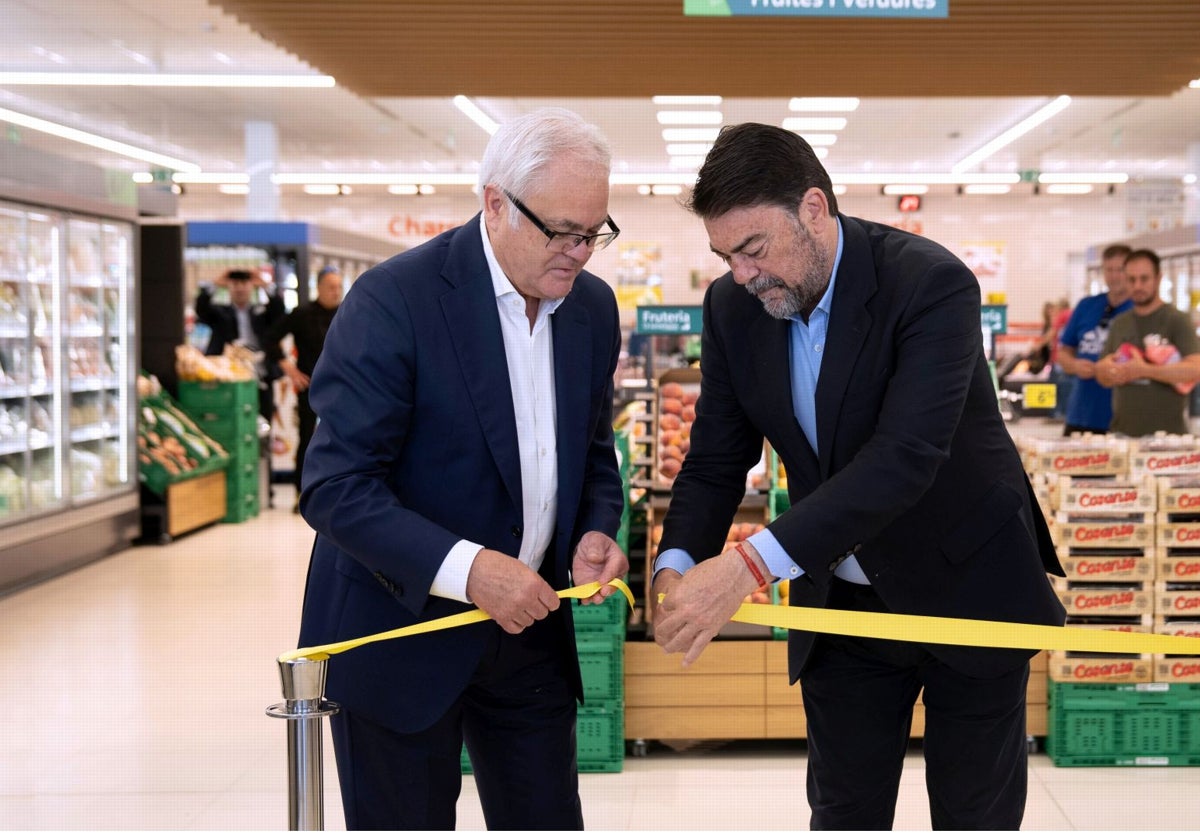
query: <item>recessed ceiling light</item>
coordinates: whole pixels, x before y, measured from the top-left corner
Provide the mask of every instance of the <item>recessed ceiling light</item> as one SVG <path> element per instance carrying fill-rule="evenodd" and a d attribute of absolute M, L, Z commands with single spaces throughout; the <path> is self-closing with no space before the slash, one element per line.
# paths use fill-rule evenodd
<path fill-rule="evenodd" d="M 1038 177 L 1038 182 L 1044 184 L 1084 183 L 1101 184 L 1123 184 L 1128 182 L 1128 174 L 1119 172 L 1109 173 L 1088 173 L 1041 173 Z"/>
<path fill-rule="evenodd" d="M 901 183 L 903 184 L 887 184 L 883 186 L 883 193 L 886 195 L 922 195 L 927 193 L 930 187 L 926 184 Z"/>
<path fill-rule="evenodd" d="M 967 184 L 962 187 L 964 194 L 981 195 L 993 195 L 1008 194 L 1011 190 L 1011 186 L 1007 184 Z"/>
<path fill-rule="evenodd" d="M 387 190 L 390 194 L 401 195 L 415 195 L 419 192 L 416 184 L 392 184 L 387 186 Z"/>
<path fill-rule="evenodd" d="M 1093 185 L 1082 183 L 1053 183 L 1045 186 L 1045 191 L 1049 194 L 1086 194 L 1093 191 Z"/>

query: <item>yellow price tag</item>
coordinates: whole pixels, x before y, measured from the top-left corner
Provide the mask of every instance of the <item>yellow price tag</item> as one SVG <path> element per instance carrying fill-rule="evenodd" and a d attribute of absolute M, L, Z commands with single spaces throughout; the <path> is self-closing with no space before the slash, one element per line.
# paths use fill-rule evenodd
<path fill-rule="evenodd" d="M 1055 384 L 1048 383 L 1044 384 L 1025 384 L 1022 391 L 1023 405 L 1024 409 L 1052 409 L 1056 407 L 1057 397 L 1057 388 Z"/>

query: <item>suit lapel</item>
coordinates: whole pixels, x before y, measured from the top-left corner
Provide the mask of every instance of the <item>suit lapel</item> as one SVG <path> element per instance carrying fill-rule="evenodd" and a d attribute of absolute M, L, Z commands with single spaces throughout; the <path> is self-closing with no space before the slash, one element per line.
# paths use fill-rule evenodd
<path fill-rule="evenodd" d="M 843 398 L 872 320 L 865 305 L 876 289 L 876 274 L 866 234 L 856 223 L 840 215 L 845 242 L 837 276 L 825 350 L 816 393 L 816 409 L 821 479 L 828 477 L 831 465 L 833 441 Z"/>
<path fill-rule="evenodd" d="M 772 317 L 763 310 L 748 333 L 758 337 L 751 345 L 752 364 L 757 373 L 758 391 L 765 403 L 770 425 L 762 430 L 774 449 L 792 472 L 788 482 L 796 481 L 796 486 L 815 486 L 819 477 L 817 458 L 795 416 L 792 400 L 790 361 L 790 322 Z M 802 471 L 800 475 L 793 474 L 798 470 Z"/>
<path fill-rule="evenodd" d="M 489 449 L 516 510 L 522 512 L 521 472 L 514 411 L 506 357 L 493 285 L 482 246 L 478 215 L 465 225 L 450 247 L 450 253 L 443 268 L 443 277 L 452 287 L 441 299 L 443 315 L 454 344 L 460 368 L 476 415 Z"/>
<path fill-rule="evenodd" d="M 563 502 L 577 498 L 562 489 L 582 486 L 583 476 L 579 473 L 580 453 L 584 452 L 591 441 L 587 426 L 590 400 L 595 396 L 587 385 L 592 367 L 593 348 L 589 312 L 570 293 L 551 318 L 556 404 L 556 439 L 559 495 L 558 518 L 560 528 L 568 532 L 575 517 L 575 506 Z"/>

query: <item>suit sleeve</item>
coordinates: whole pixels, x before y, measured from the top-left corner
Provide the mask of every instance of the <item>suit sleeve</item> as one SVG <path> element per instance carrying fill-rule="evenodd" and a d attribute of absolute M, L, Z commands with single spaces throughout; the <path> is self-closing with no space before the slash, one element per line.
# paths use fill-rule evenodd
<path fill-rule="evenodd" d="M 215 325 L 217 318 L 217 311 L 212 301 L 212 290 L 205 286 L 201 286 L 197 296 L 194 308 L 198 322 L 211 326 Z"/>
<path fill-rule="evenodd" d="M 270 325 L 266 331 L 264 338 L 264 351 L 268 360 L 274 364 L 278 364 L 284 357 L 281 343 L 284 337 L 290 334 L 294 334 L 299 324 L 301 308 L 298 307 Z"/>
<path fill-rule="evenodd" d="M 614 391 L 613 381 L 621 346 L 619 316 L 614 298 L 610 305 L 611 313 L 607 320 L 612 326 L 607 336 L 600 336 L 607 340 L 608 353 L 599 355 L 605 359 L 604 390 L 598 401 L 599 407 L 598 416 L 587 452 L 582 496 L 573 543 L 588 531 L 599 531 L 614 539 L 619 528 L 621 515 L 626 502 L 622 497 L 623 489 L 616 459 L 615 442 L 612 424 L 612 411 Z"/>
<path fill-rule="evenodd" d="M 713 283 L 704 297 L 701 351 L 701 389 L 691 433 L 691 447 L 672 486 L 672 495 L 658 552 L 673 548 L 686 550 L 696 561 L 714 556 L 720 552 L 734 516 L 745 494 L 746 474 L 762 456 L 763 438 L 744 413 L 734 389 L 722 332 L 716 325 L 721 307 L 714 299 L 718 284 Z"/>
<path fill-rule="evenodd" d="M 402 298 L 398 295 L 383 301 L 372 284 L 359 282 L 341 305 L 313 374 L 310 400 L 319 421 L 306 456 L 301 501 L 302 514 L 313 529 L 375 574 L 383 574 L 400 585 L 397 598 L 416 615 L 424 609 L 434 577 L 458 536 L 402 504 L 388 478 L 405 446 L 413 418 L 416 382 L 416 347 L 413 322 Z"/>

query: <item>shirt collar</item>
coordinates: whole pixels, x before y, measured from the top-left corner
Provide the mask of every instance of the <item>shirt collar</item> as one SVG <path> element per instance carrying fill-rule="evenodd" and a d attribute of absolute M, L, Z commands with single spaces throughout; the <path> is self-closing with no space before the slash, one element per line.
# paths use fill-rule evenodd
<path fill-rule="evenodd" d="M 490 272 L 495 297 L 499 299 L 509 294 L 520 294 L 501 268 L 496 258 L 482 212 L 480 218 L 481 238 L 486 261 Z M 539 313 L 552 314 L 566 298 L 544 299 L 540 302 Z"/>
<path fill-rule="evenodd" d="M 844 247 L 843 229 L 839 217 L 834 217 L 837 224 L 838 237 L 835 258 L 831 270 L 831 274 L 827 288 L 822 297 L 814 308 L 814 311 L 821 310 L 828 319 L 831 310 L 832 302 L 837 274 L 839 269 Z M 789 320 L 805 323 L 799 313 L 789 316 Z"/>

